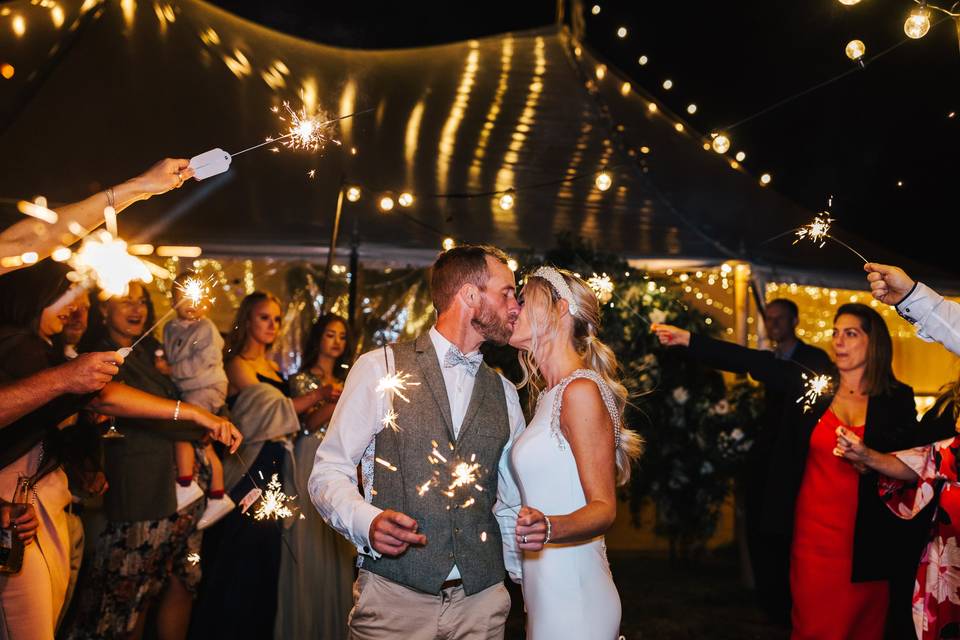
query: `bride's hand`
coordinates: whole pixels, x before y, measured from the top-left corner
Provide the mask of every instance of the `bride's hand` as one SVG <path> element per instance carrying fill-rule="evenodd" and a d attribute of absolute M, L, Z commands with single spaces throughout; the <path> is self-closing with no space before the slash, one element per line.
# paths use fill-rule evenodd
<path fill-rule="evenodd" d="M 538 510 L 524 505 L 519 512 L 517 520 L 515 533 L 518 546 L 523 551 L 542 551 L 546 537 L 547 528 L 545 515 Z"/>

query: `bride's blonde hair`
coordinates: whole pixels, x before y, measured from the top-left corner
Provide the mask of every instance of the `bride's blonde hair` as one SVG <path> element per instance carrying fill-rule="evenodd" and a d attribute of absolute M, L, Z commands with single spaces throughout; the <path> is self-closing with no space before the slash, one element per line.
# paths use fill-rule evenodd
<path fill-rule="evenodd" d="M 581 357 L 585 366 L 600 375 L 613 394 L 619 421 L 622 426 L 629 393 L 619 379 L 620 366 L 613 351 L 597 337 L 600 326 L 600 306 L 597 297 L 583 280 L 567 270 L 554 269 L 563 279 L 572 294 L 576 312 L 570 314 L 573 321 L 572 346 Z M 558 306 L 561 295 L 551 283 L 542 277 L 528 277 L 522 291 L 523 302 L 526 309 L 531 327 L 531 350 L 519 352 L 519 361 L 524 374 L 518 388 L 529 384 L 532 390 L 531 399 L 538 397 L 543 390 L 545 384 L 536 361 L 536 356 L 545 337 L 555 335 L 560 323 L 561 315 Z M 643 439 L 634 430 L 623 427 L 620 433 L 620 440 L 616 453 L 616 480 L 618 485 L 624 485 L 630 478 L 632 460 L 639 458 L 643 450 Z"/>

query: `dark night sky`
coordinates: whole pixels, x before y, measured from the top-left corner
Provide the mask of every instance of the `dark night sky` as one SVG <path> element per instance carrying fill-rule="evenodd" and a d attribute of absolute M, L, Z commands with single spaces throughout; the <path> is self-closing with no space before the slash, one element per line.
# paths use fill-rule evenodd
<path fill-rule="evenodd" d="M 776 189 L 810 209 L 820 210 L 833 194 L 833 213 L 843 227 L 914 258 L 955 272 L 953 237 L 958 171 L 952 156 L 960 147 L 960 115 L 950 119 L 948 113 L 960 110 L 960 52 L 957 27 L 950 19 L 934 26 L 924 39 L 911 41 L 873 63 L 870 57 L 904 39 L 903 20 L 914 5 L 908 0 L 866 0 L 850 8 L 834 0 L 763 2 L 749 0 L 731 3 L 600 1 L 601 13 L 594 17 L 586 3 L 586 42 L 700 130 L 709 131 L 737 121 L 851 68 L 843 47 L 854 37 L 867 43 L 867 67 L 732 130 L 733 149 L 747 152 L 746 168 L 756 175 L 770 171 Z M 318 2 L 311 0 L 215 0 L 215 4 L 269 27 L 320 42 L 347 47 L 389 48 L 441 43 L 549 24 L 556 18 L 555 2 L 536 0 L 490 0 L 472 3 L 394 2 Z M 685 108 L 691 102 L 698 104 L 698 114 L 686 117 Z M 660 87 L 667 77 L 675 83 L 669 92 Z M 642 68 L 636 61 L 642 53 L 651 60 Z M 626 39 L 616 37 L 621 25 L 629 30 Z"/>

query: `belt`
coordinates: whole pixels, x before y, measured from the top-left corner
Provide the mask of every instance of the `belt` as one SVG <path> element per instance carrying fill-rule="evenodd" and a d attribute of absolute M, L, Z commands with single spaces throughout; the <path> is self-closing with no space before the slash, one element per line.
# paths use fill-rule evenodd
<path fill-rule="evenodd" d="M 462 586 L 463 582 L 462 579 L 454 579 L 452 580 L 448 580 L 442 583 L 441 590 L 444 590 L 448 589 Z"/>

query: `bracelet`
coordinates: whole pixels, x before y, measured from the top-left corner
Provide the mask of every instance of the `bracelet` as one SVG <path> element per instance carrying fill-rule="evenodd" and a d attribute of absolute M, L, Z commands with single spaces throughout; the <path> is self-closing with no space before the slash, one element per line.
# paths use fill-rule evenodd
<path fill-rule="evenodd" d="M 544 519 L 546 523 L 547 530 L 545 539 L 543 543 L 545 545 L 549 543 L 552 537 L 552 527 L 551 522 L 548 516 L 544 515 Z"/>
<path fill-rule="evenodd" d="M 181 400 L 177 400 L 176 405 L 173 416 L 173 420 L 175 421 L 179 421 L 181 409 Z"/>
<path fill-rule="evenodd" d="M 112 187 L 108 187 L 105 191 L 106 196 L 108 204 L 111 208 L 115 208 L 115 197 L 114 192 Z"/>

